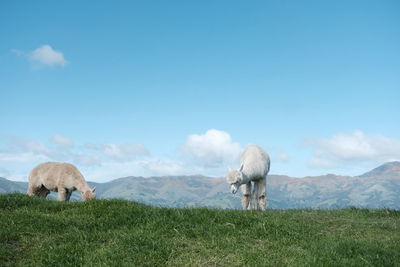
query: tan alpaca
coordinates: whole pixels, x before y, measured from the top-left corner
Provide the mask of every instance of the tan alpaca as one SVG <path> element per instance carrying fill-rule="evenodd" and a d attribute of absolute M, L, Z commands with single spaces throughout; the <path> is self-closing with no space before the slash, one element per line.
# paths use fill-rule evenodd
<path fill-rule="evenodd" d="M 75 166 L 69 163 L 47 162 L 36 166 L 31 172 L 29 176 L 29 185 L 27 194 L 32 196 L 35 195 L 45 199 L 50 192 L 51 191 L 58 192 L 58 201 L 69 201 L 71 195 L 74 190 L 78 190 L 81 192 L 83 201 L 95 199 L 96 196 L 95 191 L 95 186 L 92 190 L 88 185 L 83 176 Z"/>

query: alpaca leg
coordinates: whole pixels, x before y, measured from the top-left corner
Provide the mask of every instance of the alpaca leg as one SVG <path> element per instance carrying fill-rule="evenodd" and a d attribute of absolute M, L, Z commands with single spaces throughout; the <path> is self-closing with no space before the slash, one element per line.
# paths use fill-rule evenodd
<path fill-rule="evenodd" d="M 259 209 L 264 210 L 266 206 L 266 180 L 265 178 L 259 181 L 258 182 L 258 201 Z"/>
<path fill-rule="evenodd" d="M 58 188 L 58 195 L 57 200 L 60 201 L 66 201 L 67 192 L 65 188 Z"/>
<path fill-rule="evenodd" d="M 51 191 L 46 188 L 42 187 L 40 190 L 39 194 L 38 194 L 40 198 L 46 199 L 47 196 L 50 192 Z"/>
<path fill-rule="evenodd" d="M 27 195 L 32 196 L 36 195 L 37 189 L 37 187 L 30 185 L 29 186 L 27 191 Z"/>
<path fill-rule="evenodd" d="M 253 188 L 251 198 L 251 209 L 256 210 L 258 209 L 258 182 L 256 181 L 254 182 L 253 183 Z"/>
<path fill-rule="evenodd" d="M 67 190 L 66 197 L 66 201 L 69 201 L 73 191 L 71 190 Z"/>
<path fill-rule="evenodd" d="M 28 189 L 27 193 L 28 195 L 42 197 L 42 186 L 30 186 Z"/>
<path fill-rule="evenodd" d="M 244 210 L 248 209 L 249 207 L 250 198 L 251 190 L 251 182 L 242 185 L 241 188 L 243 194 L 242 201 L 242 206 Z"/>

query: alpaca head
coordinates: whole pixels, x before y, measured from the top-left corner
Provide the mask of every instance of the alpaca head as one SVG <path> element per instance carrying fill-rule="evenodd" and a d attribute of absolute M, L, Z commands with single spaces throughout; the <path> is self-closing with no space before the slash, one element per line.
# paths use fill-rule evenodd
<path fill-rule="evenodd" d="M 82 197 L 84 201 L 87 201 L 92 200 L 96 198 L 96 194 L 94 193 L 96 188 L 95 186 L 93 189 L 86 190 L 86 191 L 82 193 Z"/>
<path fill-rule="evenodd" d="M 227 182 L 231 185 L 231 193 L 235 194 L 240 186 L 243 179 L 243 175 L 241 171 L 237 170 L 230 170 L 226 178 Z"/>

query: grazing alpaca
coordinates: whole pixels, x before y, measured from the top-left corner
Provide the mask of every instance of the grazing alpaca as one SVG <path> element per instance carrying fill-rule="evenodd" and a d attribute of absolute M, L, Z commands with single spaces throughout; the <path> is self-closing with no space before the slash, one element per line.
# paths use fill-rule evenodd
<path fill-rule="evenodd" d="M 227 181 L 231 186 L 231 191 L 234 195 L 240 186 L 243 193 L 242 203 L 243 209 L 265 209 L 266 203 L 266 177 L 270 168 L 270 159 L 268 154 L 261 148 L 255 145 L 249 145 L 243 153 L 240 160 L 240 166 L 239 170 L 234 170 L 230 171 L 227 177 Z M 251 194 L 251 204 L 249 208 L 250 198 Z M 253 183 L 253 191 L 252 188 L 252 181 Z"/>
<path fill-rule="evenodd" d="M 50 192 L 51 191 L 58 192 L 58 201 L 69 201 L 71 195 L 74 190 L 78 190 L 81 192 L 83 201 L 95 199 L 96 196 L 95 191 L 95 186 L 92 190 L 87 184 L 82 175 L 74 165 L 68 163 L 48 162 L 39 165 L 32 170 L 29 176 L 29 185 L 27 193 L 29 195 L 35 195 L 45 199 Z"/>

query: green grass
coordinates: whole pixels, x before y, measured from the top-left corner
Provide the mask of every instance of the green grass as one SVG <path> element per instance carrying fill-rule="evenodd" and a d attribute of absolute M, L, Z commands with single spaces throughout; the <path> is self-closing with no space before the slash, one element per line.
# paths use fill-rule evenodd
<path fill-rule="evenodd" d="M 268 266 L 400 266 L 400 211 L 386 210 L 351 209 L 337 210 L 268 210 L 263 212 L 228 210 L 212 210 L 203 208 L 183 209 L 156 208 L 133 202 L 118 200 L 98 200 L 86 203 L 63 203 L 35 198 L 19 194 L 0 195 L 0 266 L 52 266 L 56 265 L 81 266 L 152 266 L 156 265 L 185 266 Z"/>

